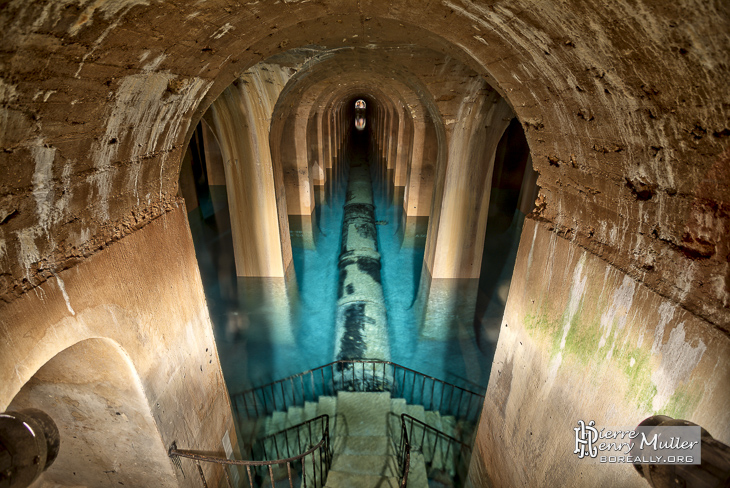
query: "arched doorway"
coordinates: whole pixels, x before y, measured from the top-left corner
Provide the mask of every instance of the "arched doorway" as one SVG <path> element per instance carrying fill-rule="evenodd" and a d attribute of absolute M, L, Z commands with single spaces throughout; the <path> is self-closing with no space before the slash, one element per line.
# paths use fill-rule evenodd
<path fill-rule="evenodd" d="M 39 369 L 14 398 L 9 407 L 9 411 L 36 407 L 51 416 L 59 429 L 61 445 L 58 457 L 52 466 L 34 483 L 35 487 L 53 486 L 96 487 L 119 486 L 145 486 L 168 487 L 177 486 L 177 481 L 138 376 L 125 352 L 116 342 L 106 339 L 86 339 L 60 352 Z"/>

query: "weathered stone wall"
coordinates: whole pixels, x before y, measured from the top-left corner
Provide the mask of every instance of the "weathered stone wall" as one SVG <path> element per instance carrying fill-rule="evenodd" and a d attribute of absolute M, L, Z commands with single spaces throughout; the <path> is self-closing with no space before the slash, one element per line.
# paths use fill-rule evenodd
<path fill-rule="evenodd" d="M 477 437 L 470 475 L 472 485 L 502 487 L 525 486 L 633 486 L 640 488 L 648 486 L 630 464 L 610 465 L 578 459 L 575 449 L 575 431 L 578 420 L 595 421 L 598 428 L 631 428 L 654 413 L 689 420 L 706 428 L 716 439 L 730 443 L 730 338 L 701 319 L 572 242 L 554 233 L 546 224 L 527 219 L 525 223 Z"/>
<path fill-rule="evenodd" d="M 34 488 L 65 486 L 106 486 L 113 484 L 128 486 L 157 486 L 167 488 L 178 486 L 175 474 L 139 379 L 127 355 L 114 341 L 106 339 L 87 339 L 75 344 L 57 354 L 26 383 L 7 408 L 11 411 L 20 411 L 26 408 L 39 409 L 51 416 L 59 431 L 61 447 L 53 465 L 33 484 Z"/>
<path fill-rule="evenodd" d="M 7 373 L 0 382 L 0 411 L 4 411 L 19 391 L 41 367 L 62 351 L 87 339 L 107 339 L 116 343 L 133 367 L 157 431 L 149 431 L 146 423 L 135 424 L 132 429 L 143 429 L 153 445 L 159 445 L 166 449 L 175 441 L 180 448 L 200 449 L 223 454 L 222 438 L 227 431 L 235 447 L 236 438 L 227 391 L 223 379 L 184 207 L 181 205 L 72 268 L 58 273 L 35 290 L 0 308 L 0 368 Z M 114 395 L 107 397 L 108 403 L 89 401 L 78 405 L 79 430 L 99 427 L 82 419 L 111 414 L 97 409 L 115 405 Z M 116 361 L 99 358 L 95 365 L 102 375 L 129 377 L 123 368 L 115 372 Z M 193 464 L 185 465 L 185 478 L 176 470 L 180 486 L 195 486 Z M 135 468 L 119 466 L 127 474 Z M 89 465 L 88 470 L 95 470 L 99 466 Z"/>

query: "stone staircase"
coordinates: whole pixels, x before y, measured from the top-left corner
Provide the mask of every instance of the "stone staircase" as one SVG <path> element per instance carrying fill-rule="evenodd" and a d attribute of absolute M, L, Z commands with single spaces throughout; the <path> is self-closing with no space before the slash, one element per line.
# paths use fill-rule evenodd
<path fill-rule="evenodd" d="M 339 392 L 337 397 L 323 396 L 316 402 L 305 402 L 304 407 L 291 407 L 285 412 L 275 412 L 270 416 L 258 420 L 255 425 L 255 437 L 262 438 L 323 414 L 330 415 L 330 432 L 333 457 L 326 483 L 327 488 L 398 488 L 398 472 L 397 449 L 401 436 L 401 414 L 404 413 L 470 445 L 471 432 L 469 427 L 450 416 L 441 416 L 438 412 L 426 411 L 421 405 L 408 405 L 404 399 L 392 399 L 389 392 Z M 454 450 L 447 447 L 446 442 L 434 443 L 435 436 L 423 435 L 423 429 L 416 428 L 411 444 L 418 444 L 411 454 L 408 488 L 427 488 L 429 475 L 433 479 L 447 479 L 454 476 Z M 279 487 L 280 478 L 287 478 L 283 469 L 275 474 L 275 485 Z M 272 484 L 268 479 L 264 487 Z"/>

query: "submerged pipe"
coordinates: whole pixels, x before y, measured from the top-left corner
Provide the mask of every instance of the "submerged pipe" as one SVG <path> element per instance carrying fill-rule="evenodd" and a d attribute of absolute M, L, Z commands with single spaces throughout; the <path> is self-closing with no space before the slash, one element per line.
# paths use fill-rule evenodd
<path fill-rule="evenodd" d="M 341 251 L 338 264 L 339 272 L 338 298 L 337 307 L 335 356 L 336 360 L 347 359 L 367 359 L 390 360 L 386 312 L 381 281 L 381 267 L 380 256 L 378 252 L 370 169 L 366 156 L 355 152 L 350 159 L 350 166 L 343 222 Z"/>

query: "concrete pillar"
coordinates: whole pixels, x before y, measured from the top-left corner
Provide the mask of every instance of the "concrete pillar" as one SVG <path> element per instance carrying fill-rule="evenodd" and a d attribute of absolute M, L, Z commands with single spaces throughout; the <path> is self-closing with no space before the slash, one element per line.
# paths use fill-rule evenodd
<path fill-rule="evenodd" d="M 221 142 L 225 163 L 225 169 L 237 275 L 255 277 L 284 277 L 292 261 L 285 201 L 283 197 L 283 180 L 277 186 L 269 148 L 267 117 L 257 117 L 257 104 L 246 91 L 247 84 L 229 87 L 211 106 L 211 115 Z"/>
<path fill-rule="evenodd" d="M 319 165 L 315 161 L 309 146 L 315 142 L 314 125 L 315 121 L 308 119 L 309 111 L 301 108 L 285 122 L 280 142 L 280 148 L 279 152 L 285 172 L 287 207 L 290 235 L 293 244 L 310 249 L 315 248 L 316 225 L 315 218 L 315 200 L 314 179 L 319 176 L 314 174 Z"/>
<path fill-rule="evenodd" d="M 399 134 L 402 128 L 403 123 L 401 114 L 399 114 L 395 108 L 393 122 L 390 128 L 389 135 L 389 147 L 387 159 L 387 170 L 389 177 L 389 181 L 392 181 L 392 174 L 395 168 L 396 161 L 398 156 L 398 142 Z"/>
<path fill-rule="evenodd" d="M 381 170 L 383 175 L 387 175 L 387 172 L 390 158 L 391 142 L 391 135 L 392 129 L 395 124 L 394 113 L 393 115 L 392 107 L 388 107 L 387 118 L 387 122 L 384 128 L 383 137 L 384 137 L 383 152 L 383 162 L 381 166 Z"/>
<path fill-rule="evenodd" d="M 383 107 L 381 125 L 379 129 L 379 144 L 378 149 L 379 167 L 380 173 L 386 164 L 386 159 L 387 135 L 388 127 L 390 123 L 389 111 L 387 107 Z"/>
<path fill-rule="evenodd" d="M 225 167 L 219 142 L 214 132 L 211 128 L 209 124 L 205 119 L 201 119 L 202 136 L 204 153 L 208 182 L 209 186 L 225 186 L 226 182 L 225 177 Z"/>
<path fill-rule="evenodd" d="M 342 170 L 341 166 L 339 163 L 339 136 L 338 113 L 337 109 L 333 107 L 330 117 L 331 133 L 332 160 L 333 168 L 335 168 L 338 173 Z"/>
<path fill-rule="evenodd" d="M 179 181 L 179 192 L 184 198 L 188 213 L 198 208 L 199 202 L 195 185 L 195 179 L 192 167 L 192 157 L 190 149 L 188 148 L 183 157 Z"/>
<path fill-rule="evenodd" d="M 502 97 L 495 103 L 492 97 L 484 97 L 478 85 L 462 104 L 445 168 L 443 181 L 436 182 L 443 187 L 433 192 L 440 200 L 434 202 L 434 212 L 429 222 L 424 264 L 417 302 L 417 309 L 422 316 L 422 337 L 441 340 L 473 334 L 473 323 L 489 205 L 489 200 L 495 151 L 502 135 L 512 117 L 512 111 Z"/>
<path fill-rule="evenodd" d="M 520 212 L 525 215 L 531 213 L 535 206 L 535 202 L 538 196 L 539 188 L 537 185 L 537 179 L 539 174 L 533 169 L 532 157 L 529 155 L 526 166 L 517 206 Z"/>
<path fill-rule="evenodd" d="M 313 195 L 311 189 L 311 176 L 307 159 L 306 144 L 306 121 L 302 122 L 297 116 L 291 115 L 284 121 L 280 140 L 276 149 L 281 161 L 284 172 L 284 176 L 287 205 L 287 214 L 292 215 L 310 215 L 313 209 Z"/>
<path fill-rule="evenodd" d="M 403 128 L 399 130 L 397 159 L 395 163 L 394 174 L 394 186 L 404 188 L 407 182 L 407 174 L 413 149 L 414 137 L 414 121 L 410 114 L 404 110 L 402 114 Z M 401 199 L 397 204 L 404 205 Z"/>
<path fill-rule="evenodd" d="M 324 167 L 320 155 L 321 152 L 319 144 L 319 139 L 321 132 L 318 128 L 318 114 L 315 112 L 308 118 L 306 132 L 307 136 L 306 141 L 306 149 L 308 164 L 310 169 L 312 185 L 323 185 L 325 180 Z"/>
<path fill-rule="evenodd" d="M 410 247 L 423 245 L 430 215 L 433 185 L 433 169 L 437 155 L 437 151 L 427 150 L 427 135 L 435 139 L 435 132 L 429 118 L 426 122 L 417 120 L 414 124 L 413 155 L 407 173 L 407 183 L 404 189 L 403 204 L 404 210 L 400 229 L 402 234 L 402 246 Z M 430 141 L 431 146 L 436 142 Z"/>
<path fill-rule="evenodd" d="M 425 202 L 420 192 L 421 186 L 421 173 L 423 166 L 424 148 L 426 125 L 423 120 L 414 120 L 414 126 L 413 147 L 412 156 L 407 169 L 405 189 L 403 205 L 404 209 L 404 214 L 408 216 L 428 216 L 430 211 L 430 198 Z"/>
<path fill-rule="evenodd" d="M 450 146 L 444 180 L 441 200 L 433 203 L 438 212 L 431 217 L 438 222 L 430 222 L 426 262 L 430 274 L 434 279 L 479 278 L 484 236 L 486 229 L 494 156 L 497 145 L 512 116 L 511 109 L 503 98 L 496 103 L 482 97 L 476 102 L 468 103 L 469 110 L 463 104 Z"/>
<path fill-rule="evenodd" d="M 329 198 L 333 193 L 335 184 L 337 180 L 336 168 L 333 167 L 332 153 L 331 150 L 332 145 L 331 132 L 331 112 L 320 108 L 320 116 L 318 122 L 321 132 L 322 161 L 324 161 L 326 178 L 325 187 L 325 198 Z"/>
<path fill-rule="evenodd" d="M 313 145 L 313 153 L 317 163 L 317 168 L 318 178 L 314 180 L 315 190 L 315 205 L 326 203 L 328 198 L 327 188 L 326 184 L 329 178 L 327 164 L 324 154 L 324 148 L 323 127 L 321 121 L 321 114 L 318 110 L 314 114 L 311 120 L 312 128 L 312 133 L 314 138 Z"/>
<path fill-rule="evenodd" d="M 292 296 L 297 294 L 292 261 L 290 228 L 285 195 L 296 195 L 296 188 L 289 192 L 284 191 L 285 183 L 281 168 L 281 157 L 275 158 L 279 164 L 273 164 L 269 143 L 270 116 L 259 103 L 266 94 L 258 93 L 255 83 L 231 85 L 211 106 L 209 118 L 220 142 L 224 159 L 237 280 L 233 297 L 244 320 L 249 326 L 248 336 L 252 338 L 260 336 L 281 344 L 291 344 L 294 340 L 292 314 L 294 306 Z M 301 237 L 301 228 L 293 227 L 294 237 Z"/>

